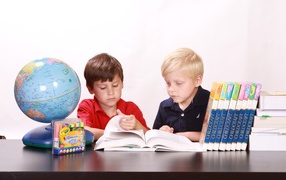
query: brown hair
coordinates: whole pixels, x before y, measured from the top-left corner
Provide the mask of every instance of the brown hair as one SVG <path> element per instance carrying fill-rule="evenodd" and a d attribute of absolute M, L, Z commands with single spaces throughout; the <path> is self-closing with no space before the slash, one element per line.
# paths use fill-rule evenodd
<path fill-rule="evenodd" d="M 118 74 L 123 83 L 123 71 L 122 67 L 120 63 L 117 59 L 110 55 L 106 53 L 102 53 L 95 56 L 89 60 L 88 61 L 85 67 L 84 74 L 85 80 L 86 78 L 86 83 L 89 87 L 93 87 L 94 82 L 97 81 L 101 80 L 103 82 L 108 81 L 106 80 L 112 81 L 114 78 L 116 74 Z"/>

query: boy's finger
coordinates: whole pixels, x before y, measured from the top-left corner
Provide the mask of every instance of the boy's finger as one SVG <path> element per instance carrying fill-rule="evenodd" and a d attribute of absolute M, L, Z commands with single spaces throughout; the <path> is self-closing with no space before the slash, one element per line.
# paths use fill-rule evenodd
<path fill-rule="evenodd" d="M 125 116 L 125 114 L 123 114 L 118 108 L 117 110 L 117 114 L 121 116 Z"/>

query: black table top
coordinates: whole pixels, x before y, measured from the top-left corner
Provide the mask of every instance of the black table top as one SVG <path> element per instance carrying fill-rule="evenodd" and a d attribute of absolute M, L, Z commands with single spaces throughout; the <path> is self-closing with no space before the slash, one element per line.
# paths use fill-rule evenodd
<path fill-rule="evenodd" d="M 88 145 L 85 152 L 81 153 L 58 156 L 52 154 L 51 149 L 44 149 L 31 147 L 23 145 L 22 140 L 0 140 L 0 179 L 9 179 L 12 177 L 17 179 L 46 178 L 65 178 L 69 177 L 91 179 L 97 178 L 110 179 L 116 178 L 129 179 L 139 178 L 156 179 L 160 178 L 169 179 L 190 179 L 190 177 L 202 178 L 239 177 L 244 179 L 251 178 L 272 178 L 270 177 L 282 178 L 286 178 L 286 152 L 281 152 L 239 151 L 221 152 L 217 151 L 197 152 L 113 152 L 93 151 L 93 145 Z"/>

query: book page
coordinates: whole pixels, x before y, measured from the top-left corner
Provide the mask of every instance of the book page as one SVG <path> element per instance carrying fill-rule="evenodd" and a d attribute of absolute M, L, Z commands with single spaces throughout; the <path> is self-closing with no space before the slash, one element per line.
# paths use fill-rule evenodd
<path fill-rule="evenodd" d="M 130 146 L 127 146 L 123 147 L 116 147 L 108 148 L 104 148 L 104 151 L 120 152 L 127 152 L 125 151 L 130 152 L 128 151 L 135 152 L 155 152 L 156 150 L 156 148 L 152 148 L 146 147 L 138 148 Z"/>
<path fill-rule="evenodd" d="M 268 91 L 269 95 L 276 96 L 285 96 L 286 94 L 286 92 L 284 91 Z"/>
<path fill-rule="evenodd" d="M 108 123 L 106 127 L 104 132 L 104 136 L 105 136 L 107 140 L 118 139 L 120 139 L 130 137 L 132 136 L 141 138 L 142 139 L 145 141 L 144 133 L 143 130 L 124 130 L 124 129 L 120 127 L 119 123 L 120 119 L 120 116 L 114 116 Z"/>
<path fill-rule="evenodd" d="M 171 148 L 164 146 L 159 146 L 161 145 L 156 146 L 155 151 L 159 152 L 160 151 L 182 151 L 180 152 L 184 151 L 191 152 L 189 151 L 196 152 L 203 152 L 207 151 L 203 149 L 202 145 L 198 142 L 193 142 L 192 148 L 189 148 L 189 147 L 185 149 L 179 148 Z"/>
<path fill-rule="evenodd" d="M 154 148 L 155 146 L 157 150 L 163 151 L 163 149 L 165 149 L 164 151 L 203 151 L 202 148 L 201 148 L 196 145 L 186 137 L 170 133 L 163 131 L 152 129 L 154 130 L 150 130 L 145 133 L 146 143 L 149 147 Z"/>
<path fill-rule="evenodd" d="M 132 147 L 133 148 L 139 148 L 146 147 L 145 138 L 143 130 L 125 130 L 121 128 L 119 124 L 120 118 L 120 116 L 114 116 L 108 123 L 104 132 L 103 136 L 100 137 L 97 141 L 95 146 L 95 150 L 103 149 L 108 148 L 129 147 L 128 148 Z"/>
<path fill-rule="evenodd" d="M 170 140 L 168 141 L 173 141 L 183 143 L 191 143 L 191 141 L 187 139 L 185 138 L 187 137 L 177 135 L 172 133 L 167 132 L 155 129 L 154 129 L 147 131 L 145 134 L 146 141 L 147 143 L 150 139 L 155 138 L 162 138 Z"/>
<path fill-rule="evenodd" d="M 112 140 L 104 140 L 100 139 L 97 141 L 94 149 L 96 150 L 105 149 L 124 147 L 131 149 L 132 148 L 142 148 L 146 147 L 145 141 L 137 137 L 127 137 L 127 138 Z"/>

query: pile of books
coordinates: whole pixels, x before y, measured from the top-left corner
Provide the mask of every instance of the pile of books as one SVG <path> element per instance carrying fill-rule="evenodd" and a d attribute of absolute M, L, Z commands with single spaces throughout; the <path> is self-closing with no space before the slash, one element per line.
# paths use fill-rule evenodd
<path fill-rule="evenodd" d="M 286 92 L 277 92 L 261 91 L 256 115 L 254 118 L 254 122 L 249 139 L 249 150 L 254 151 L 286 151 Z"/>
<path fill-rule="evenodd" d="M 261 83 L 249 83 L 245 82 L 241 83 L 233 82 L 213 82 L 210 95 L 209 103 L 202 130 L 202 133 L 200 141 L 202 143 L 205 150 L 225 151 L 246 150 L 248 144 L 249 136 L 253 122 L 258 103 L 258 101 L 261 89 Z"/>

